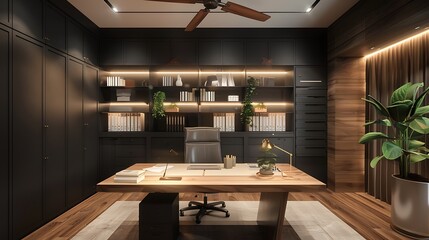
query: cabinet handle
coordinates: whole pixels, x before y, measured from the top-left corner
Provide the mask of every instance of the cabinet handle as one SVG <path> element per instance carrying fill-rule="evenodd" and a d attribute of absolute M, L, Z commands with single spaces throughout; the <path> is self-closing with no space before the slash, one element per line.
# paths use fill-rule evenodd
<path fill-rule="evenodd" d="M 82 125 L 86 126 L 89 126 L 89 123 L 85 123 Z"/>
<path fill-rule="evenodd" d="M 50 126 L 47 124 L 45 124 L 44 127 L 47 128 Z"/>
<path fill-rule="evenodd" d="M 45 155 L 44 160 L 48 160 L 49 158 L 50 157 L 46 156 Z"/>

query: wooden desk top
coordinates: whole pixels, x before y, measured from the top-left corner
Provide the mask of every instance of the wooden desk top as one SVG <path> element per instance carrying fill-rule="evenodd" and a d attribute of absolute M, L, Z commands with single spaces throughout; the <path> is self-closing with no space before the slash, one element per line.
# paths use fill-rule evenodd
<path fill-rule="evenodd" d="M 258 168 L 254 168 L 255 174 L 251 176 L 185 176 L 180 180 L 160 180 L 158 176 L 152 176 L 146 175 L 144 180 L 138 183 L 118 183 L 113 180 L 114 176 L 110 177 L 103 181 L 97 184 L 97 191 L 106 192 L 250 192 L 295 192 L 322 191 L 326 189 L 326 185 L 323 183 L 294 167 L 289 171 L 289 164 L 276 164 L 284 172 L 284 176 L 278 175 L 271 177 L 257 177 Z M 127 168 L 131 170 L 142 169 L 154 166 L 156 163 L 139 163 Z M 171 165 L 178 165 L 176 164 L 168 164 Z"/>

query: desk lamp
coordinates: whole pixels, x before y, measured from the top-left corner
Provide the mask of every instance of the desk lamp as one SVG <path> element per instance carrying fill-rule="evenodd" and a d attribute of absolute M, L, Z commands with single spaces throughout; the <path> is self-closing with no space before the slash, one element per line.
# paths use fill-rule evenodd
<path fill-rule="evenodd" d="M 292 159 L 293 154 L 289 152 L 282 148 L 281 148 L 274 144 L 269 141 L 269 139 L 263 139 L 262 142 L 261 148 L 264 150 L 271 150 L 273 147 L 289 155 L 289 170 L 291 173 Z"/>

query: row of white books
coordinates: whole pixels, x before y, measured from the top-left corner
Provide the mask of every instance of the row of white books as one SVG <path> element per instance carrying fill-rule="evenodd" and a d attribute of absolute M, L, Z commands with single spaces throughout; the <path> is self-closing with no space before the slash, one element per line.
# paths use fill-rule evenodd
<path fill-rule="evenodd" d="M 143 113 L 108 113 L 108 131 L 110 132 L 125 131 L 144 131 L 145 127 L 145 114 Z"/>
<path fill-rule="evenodd" d="M 195 89 L 192 89 L 192 91 L 180 91 L 179 96 L 179 101 L 195 101 Z"/>
<path fill-rule="evenodd" d="M 200 90 L 200 101 L 215 101 L 215 91 L 207 91 L 203 88 L 201 89 Z"/>
<path fill-rule="evenodd" d="M 114 177 L 114 182 L 133 183 L 137 183 L 143 180 L 145 176 L 145 174 L 144 176 L 145 170 L 127 170 L 127 169 L 116 173 Z"/>
<path fill-rule="evenodd" d="M 227 132 L 234 132 L 235 130 L 235 113 L 213 113 L 213 127 L 220 128 L 220 131 Z"/>
<path fill-rule="evenodd" d="M 285 131 L 286 129 L 286 114 L 284 113 L 255 113 L 252 117 L 252 123 L 249 129 L 249 131 Z"/>
<path fill-rule="evenodd" d="M 123 79 L 119 76 L 108 76 L 107 79 L 107 86 L 124 86 L 126 85 L 125 80 L 126 79 Z"/>
<path fill-rule="evenodd" d="M 173 82 L 174 80 L 172 76 L 162 76 L 162 86 L 173 86 Z"/>

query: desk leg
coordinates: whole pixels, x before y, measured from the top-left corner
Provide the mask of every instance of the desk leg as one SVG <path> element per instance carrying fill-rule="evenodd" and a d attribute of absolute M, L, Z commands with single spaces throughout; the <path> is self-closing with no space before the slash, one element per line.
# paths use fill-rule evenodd
<path fill-rule="evenodd" d="M 266 232 L 272 234 L 270 239 L 277 240 L 282 240 L 282 229 L 285 216 L 286 204 L 287 204 L 288 192 L 262 192 L 260 198 L 257 219 L 258 225 L 262 226 Z"/>

